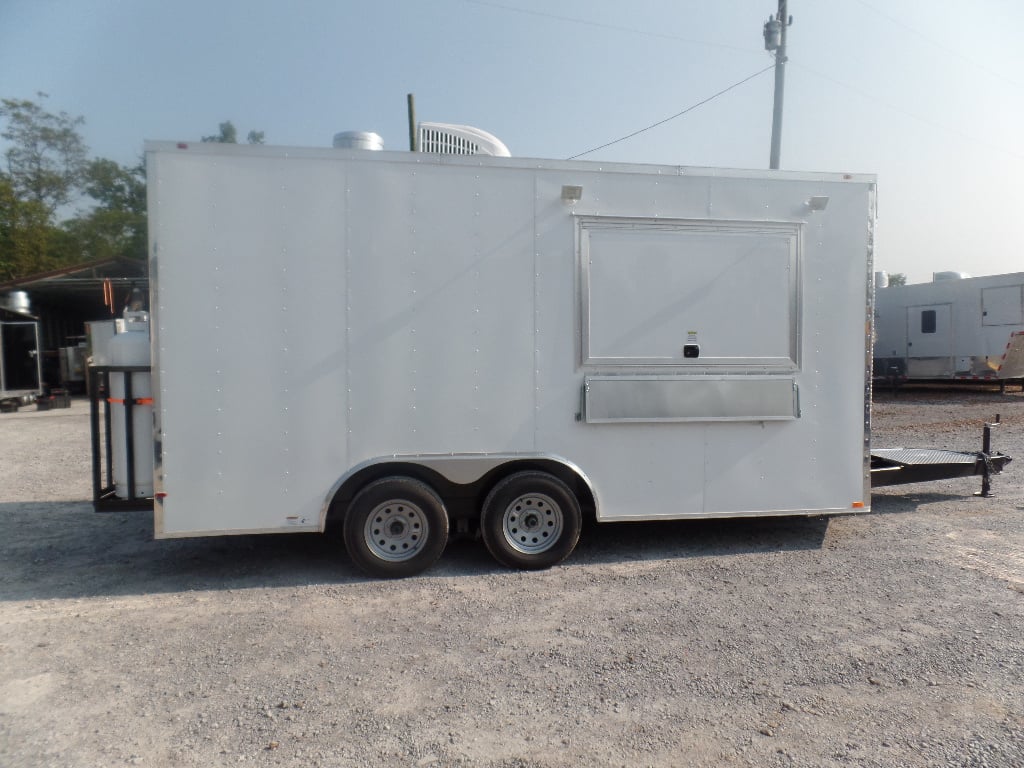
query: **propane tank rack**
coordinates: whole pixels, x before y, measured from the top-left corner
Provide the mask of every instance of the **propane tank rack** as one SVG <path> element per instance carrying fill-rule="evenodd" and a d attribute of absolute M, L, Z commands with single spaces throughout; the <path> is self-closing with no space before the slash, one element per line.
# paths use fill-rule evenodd
<path fill-rule="evenodd" d="M 132 387 L 133 374 L 151 372 L 149 365 L 127 366 L 93 366 L 89 368 L 90 423 L 92 446 L 92 465 L 93 507 L 96 512 L 129 511 L 153 511 L 153 497 L 137 497 L 138 482 L 136 476 L 135 448 L 134 407 L 125 407 L 139 405 L 150 398 L 135 398 Z M 123 433 L 118 439 L 124 439 L 126 478 L 114 478 L 112 406 L 124 407 Z M 111 396 L 111 377 L 123 380 L 123 398 L 118 398 L 119 402 L 113 402 Z M 118 481 L 123 482 L 129 490 L 128 498 L 122 498 L 116 495 Z"/>

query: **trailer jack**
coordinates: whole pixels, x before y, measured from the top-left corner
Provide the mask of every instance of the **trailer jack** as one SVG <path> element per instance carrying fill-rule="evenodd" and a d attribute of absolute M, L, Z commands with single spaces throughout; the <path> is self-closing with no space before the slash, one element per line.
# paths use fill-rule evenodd
<path fill-rule="evenodd" d="M 975 495 L 985 498 L 993 497 L 994 495 L 991 491 L 990 480 L 990 476 L 1001 471 L 1001 465 L 999 469 L 994 469 L 991 453 L 991 430 L 1000 425 L 1000 415 L 996 414 L 995 421 L 991 423 L 985 422 L 983 430 L 983 441 L 982 450 L 979 455 L 984 461 L 982 488 Z"/>

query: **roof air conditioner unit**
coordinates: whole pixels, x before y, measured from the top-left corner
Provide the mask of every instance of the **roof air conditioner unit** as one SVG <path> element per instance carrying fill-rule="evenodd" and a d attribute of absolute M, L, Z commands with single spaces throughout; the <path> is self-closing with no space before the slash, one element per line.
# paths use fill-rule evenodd
<path fill-rule="evenodd" d="M 496 137 L 482 130 L 469 126 L 422 122 L 418 126 L 419 139 L 418 143 L 419 151 L 424 152 L 444 154 L 476 154 L 507 157 L 511 156 L 507 147 Z"/>

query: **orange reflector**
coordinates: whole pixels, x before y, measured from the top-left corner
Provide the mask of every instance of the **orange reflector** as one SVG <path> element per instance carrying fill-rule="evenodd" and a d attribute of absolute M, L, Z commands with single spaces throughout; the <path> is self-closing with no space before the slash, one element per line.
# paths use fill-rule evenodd
<path fill-rule="evenodd" d="M 851 506 L 856 509 L 863 508 L 865 506 L 864 502 L 853 502 Z"/>

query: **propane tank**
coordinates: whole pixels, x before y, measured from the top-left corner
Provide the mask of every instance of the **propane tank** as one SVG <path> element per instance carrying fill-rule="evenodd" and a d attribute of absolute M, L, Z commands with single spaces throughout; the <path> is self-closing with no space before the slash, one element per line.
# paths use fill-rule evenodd
<path fill-rule="evenodd" d="M 150 372 L 126 372 L 113 370 L 109 373 L 109 406 L 111 410 L 111 449 L 116 496 L 120 498 L 145 498 L 153 495 L 154 452 L 153 445 L 153 405 Z M 126 310 L 124 314 L 124 331 L 115 335 L 106 346 L 110 366 L 150 366 L 149 316 L 147 312 Z M 129 484 L 129 454 L 127 424 L 127 413 L 131 408 L 134 495 Z M 131 387 L 131 403 L 126 398 L 129 376 Z"/>

